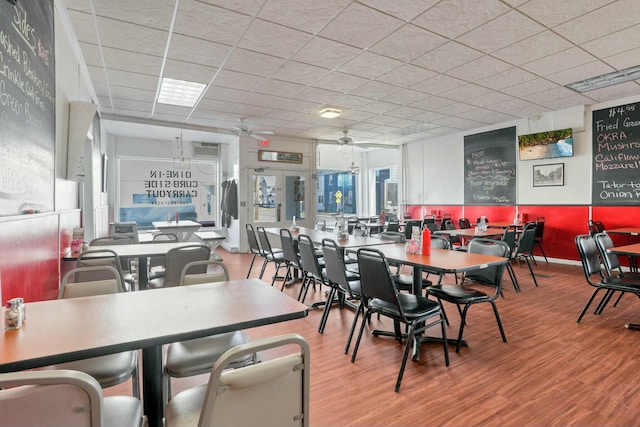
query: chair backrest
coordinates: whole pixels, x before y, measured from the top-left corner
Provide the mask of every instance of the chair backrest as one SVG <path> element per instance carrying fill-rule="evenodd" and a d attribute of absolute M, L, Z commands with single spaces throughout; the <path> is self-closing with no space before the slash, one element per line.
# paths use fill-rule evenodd
<path fill-rule="evenodd" d="M 581 234 L 576 236 L 575 241 L 580 256 L 583 269 L 587 282 L 593 286 L 597 285 L 592 281 L 592 277 L 597 274 L 599 279 L 603 278 L 603 276 L 598 249 L 594 238 L 589 234 Z"/>
<path fill-rule="evenodd" d="M 448 219 L 443 221 L 443 230 L 456 230 L 457 228 L 455 224 L 451 219 Z M 449 238 L 450 243 L 453 244 L 457 243 L 461 243 L 461 240 L 459 236 L 455 235 L 450 235 Z"/>
<path fill-rule="evenodd" d="M 405 238 L 408 240 L 412 237 L 412 231 L 413 227 L 418 227 L 421 231 L 422 227 L 422 221 L 418 220 L 412 220 L 406 222 L 404 229 Z"/>
<path fill-rule="evenodd" d="M 170 249 L 166 254 L 166 263 L 163 287 L 168 287 L 180 285 L 182 273 L 185 266 L 189 263 L 195 261 L 204 261 L 210 259 L 210 249 L 207 245 L 195 244 L 193 245 L 178 247 Z M 206 273 L 207 269 L 207 265 L 198 265 L 191 270 L 193 274 L 199 274 Z"/>
<path fill-rule="evenodd" d="M 515 251 L 516 255 L 522 254 L 526 255 L 531 254 L 534 248 L 535 241 L 536 227 L 536 222 L 529 222 L 524 225 L 516 244 Z"/>
<path fill-rule="evenodd" d="M 303 337 L 297 334 L 288 334 L 253 341 L 233 348 L 224 353 L 216 362 L 211 372 L 198 425 L 199 427 L 212 426 L 244 426 L 309 427 L 310 349 Z M 242 357 L 275 348 L 296 345 L 301 350 L 277 358 L 235 369 L 228 369 L 228 364 Z M 171 414 L 168 415 L 167 425 L 171 425 Z"/>
<path fill-rule="evenodd" d="M 89 246 L 102 246 L 119 245 L 130 244 L 134 242 L 130 237 L 124 236 L 110 236 L 104 237 L 96 238 L 90 241 Z"/>
<path fill-rule="evenodd" d="M 543 238 L 545 221 L 545 217 L 538 217 L 535 222 L 536 224 L 535 242 L 541 242 Z"/>
<path fill-rule="evenodd" d="M 617 276 L 616 272 L 620 273 L 621 266 L 617 254 L 611 253 L 607 251 L 607 250 L 615 246 L 610 236 L 605 232 L 596 233 L 593 237 L 597 246 L 602 261 L 609 276 Z"/>
<path fill-rule="evenodd" d="M 158 233 L 154 235 L 153 239 L 154 243 L 171 242 L 179 242 L 178 236 L 174 233 Z"/>
<path fill-rule="evenodd" d="M 342 289 L 352 295 L 352 290 L 347 277 L 342 251 L 334 240 L 326 238 L 322 242 L 322 247 L 326 276 L 327 280 L 337 285 Z"/>
<path fill-rule="evenodd" d="M 460 218 L 458 221 L 460 230 L 461 229 L 467 229 L 471 228 L 471 224 L 468 218 Z"/>
<path fill-rule="evenodd" d="M 294 240 L 289 229 L 283 227 L 280 231 L 281 248 L 283 252 L 283 256 L 286 262 L 296 267 L 300 267 L 300 261 L 298 251 Z"/>
<path fill-rule="evenodd" d="M 452 221 L 452 215 L 448 213 L 444 213 L 446 214 L 442 214 L 441 221 L 441 229 L 443 230 L 445 229 L 445 225 L 447 221 Z"/>
<path fill-rule="evenodd" d="M 272 247 L 265 229 L 263 226 L 258 226 L 257 228 L 256 226 L 256 231 L 260 245 L 264 254 L 266 255 L 268 254 L 273 255 L 273 252 Z"/>
<path fill-rule="evenodd" d="M 246 231 L 250 250 L 251 253 L 263 256 L 262 248 L 259 245 L 258 239 L 255 231 L 252 224 L 247 223 L 245 226 Z"/>
<path fill-rule="evenodd" d="M 123 284 L 119 272 L 114 268 L 110 266 L 92 266 L 90 267 L 78 267 L 67 272 L 62 278 L 59 289 L 58 299 L 79 297 L 117 293 L 124 292 Z M 86 276 L 90 276 L 94 272 L 96 277 L 100 277 L 99 279 L 79 282 L 77 281 L 70 282 L 71 278 L 76 276 L 80 273 L 87 273 Z"/>
<path fill-rule="evenodd" d="M 503 274 L 506 267 L 506 262 L 500 265 L 490 266 L 470 271 L 465 274 L 465 279 L 471 279 L 479 283 L 496 287 L 496 294 L 500 292 Z M 479 238 L 473 238 L 468 245 L 468 253 L 481 254 L 507 258 L 510 252 L 510 248 L 505 242 L 498 240 Z"/>
<path fill-rule="evenodd" d="M 352 230 L 352 235 L 361 237 L 366 236 L 368 232 L 368 228 L 366 224 L 360 223 L 356 223 L 358 224 L 355 224 Z"/>
<path fill-rule="evenodd" d="M 125 236 L 130 238 L 133 243 L 139 243 L 139 239 L 137 225 L 136 221 L 128 221 L 126 222 L 113 222 L 109 224 L 109 236 Z"/>
<path fill-rule="evenodd" d="M 347 231 L 350 235 L 352 233 L 353 229 L 355 226 L 359 221 L 357 217 L 355 216 L 349 216 L 347 219 Z"/>
<path fill-rule="evenodd" d="M 404 213 L 403 214 L 403 219 L 410 219 L 412 218 L 412 214 L 410 212 L 406 212 Z"/>
<path fill-rule="evenodd" d="M 406 243 L 406 238 L 404 233 L 397 231 L 385 231 L 380 233 L 378 237 L 382 240 L 393 241 L 400 243 Z"/>
<path fill-rule="evenodd" d="M 506 243 L 509 247 L 510 249 L 509 253 L 509 257 L 510 257 L 514 250 L 516 245 L 517 234 L 517 230 L 515 226 L 508 226 L 504 231 L 501 240 Z"/>
<path fill-rule="evenodd" d="M 399 220 L 395 219 L 396 220 L 392 220 L 388 221 L 386 229 L 386 231 L 393 232 L 397 232 L 401 229 L 400 228 Z"/>
<path fill-rule="evenodd" d="M 181 274 L 180 285 L 190 285 L 214 282 L 228 281 L 230 278 L 228 270 L 226 266 L 222 261 L 209 259 L 210 260 L 193 261 L 186 264 L 183 269 Z M 200 272 L 194 272 L 194 270 L 202 268 L 200 266 L 206 266 L 206 270 L 204 273 Z M 214 271 L 211 271 L 210 267 L 214 266 Z"/>
<path fill-rule="evenodd" d="M 601 233 L 605 231 L 605 226 L 602 221 L 592 220 L 591 219 L 587 221 L 589 232 L 593 237 L 596 233 Z"/>
<path fill-rule="evenodd" d="M 425 215 L 423 219 L 423 224 L 430 223 L 435 223 L 435 215 L 429 214 L 427 215 Z"/>
<path fill-rule="evenodd" d="M 94 378 L 83 372 L 68 370 L 42 370 L 40 371 L 24 371 L 0 374 L 0 427 L 33 426 L 97 427 L 101 427 L 103 423 L 103 398 L 101 386 Z"/>
<path fill-rule="evenodd" d="M 322 270 L 318 261 L 316 254 L 314 245 L 310 237 L 304 234 L 300 234 L 298 237 L 298 247 L 300 255 L 300 263 L 302 270 L 320 279 L 323 278 Z"/>
<path fill-rule="evenodd" d="M 404 319 L 404 313 L 398 297 L 398 293 L 393 281 L 387 260 L 383 253 L 378 250 L 367 247 L 361 247 L 357 252 L 357 257 L 359 266 L 361 290 L 363 295 L 368 299 L 376 298 L 381 300 L 388 304 L 392 310 L 394 309 Z"/>
<path fill-rule="evenodd" d="M 154 235 L 153 240 L 154 243 L 167 243 L 178 242 L 179 240 L 175 233 L 159 233 Z M 152 267 L 165 266 L 166 258 L 163 254 L 162 256 L 155 256 L 149 257 L 148 267 Z"/>
<path fill-rule="evenodd" d="M 325 231 L 326 227 L 326 221 L 323 219 L 317 219 L 315 222 L 315 230 L 320 231 Z"/>
<path fill-rule="evenodd" d="M 430 244 L 431 248 L 442 249 L 451 249 L 451 242 L 446 238 L 442 236 L 435 235 L 431 235 L 431 237 Z"/>
<path fill-rule="evenodd" d="M 124 282 L 124 275 L 122 267 L 122 263 L 117 253 L 109 249 L 100 248 L 100 246 L 90 246 L 88 250 L 80 253 L 77 258 L 76 263 L 76 267 L 107 266 L 115 268 L 119 273 L 121 282 Z M 78 282 L 95 281 L 95 280 L 112 279 L 111 273 L 105 270 L 87 271 L 84 270 L 76 272 L 74 281 Z"/>

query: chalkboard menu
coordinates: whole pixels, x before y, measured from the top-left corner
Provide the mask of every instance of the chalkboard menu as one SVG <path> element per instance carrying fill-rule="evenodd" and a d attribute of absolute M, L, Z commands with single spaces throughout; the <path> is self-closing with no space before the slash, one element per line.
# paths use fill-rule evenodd
<path fill-rule="evenodd" d="M 466 136 L 464 140 L 464 197 L 466 205 L 510 205 L 515 204 L 516 194 L 516 128 L 512 127 Z"/>
<path fill-rule="evenodd" d="M 595 111 L 592 115 L 593 154 L 592 179 L 592 205 L 640 205 L 640 103 L 634 103 Z"/>
<path fill-rule="evenodd" d="M 55 98 L 54 33 L 53 0 L 47 0 L 11 2 L 6 0 L 0 0 L 0 216 L 53 210 L 54 196 Z"/>

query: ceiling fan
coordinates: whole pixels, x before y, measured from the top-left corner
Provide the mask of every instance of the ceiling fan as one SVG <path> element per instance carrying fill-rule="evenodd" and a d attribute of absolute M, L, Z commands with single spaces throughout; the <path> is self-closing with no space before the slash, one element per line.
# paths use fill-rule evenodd
<path fill-rule="evenodd" d="M 367 141 L 354 141 L 348 134 L 348 129 L 347 131 L 346 129 L 342 131 L 344 135 L 344 136 L 338 139 L 337 141 L 340 146 L 339 149 L 345 146 L 353 146 L 360 143 L 365 144 L 369 142 Z"/>
<path fill-rule="evenodd" d="M 236 126 L 230 131 L 237 136 L 246 136 L 251 137 L 255 139 L 260 140 L 265 139 L 261 136 L 269 135 L 273 135 L 275 133 L 271 131 L 253 131 L 249 126 L 244 123 L 245 119 L 244 117 L 239 117 L 239 125 Z"/>

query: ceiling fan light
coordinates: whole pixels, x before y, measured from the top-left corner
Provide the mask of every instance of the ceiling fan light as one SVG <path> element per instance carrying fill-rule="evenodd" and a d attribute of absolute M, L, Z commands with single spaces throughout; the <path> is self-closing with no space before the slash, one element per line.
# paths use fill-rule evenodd
<path fill-rule="evenodd" d="M 336 118 L 340 116 L 341 114 L 341 110 L 333 108 L 324 108 L 326 109 L 322 109 L 319 113 L 321 117 L 326 118 Z"/>

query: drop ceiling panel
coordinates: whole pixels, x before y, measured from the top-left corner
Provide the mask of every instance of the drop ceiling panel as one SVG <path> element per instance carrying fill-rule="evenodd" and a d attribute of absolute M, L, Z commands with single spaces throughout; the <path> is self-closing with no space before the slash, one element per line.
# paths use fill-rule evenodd
<path fill-rule="evenodd" d="M 229 132 L 243 115 L 253 127 L 293 136 L 326 135 L 335 140 L 345 128 L 366 132 L 367 140 L 403 143 L 490 124 L 507 122 L 558 109 L 640 95 L 639 84 L 629 83 L 581 94 L 563 87 L 568 82 L 639 64 L 640 59 L 640 11 L 635 0 L 394 0 L 325 0 L 203 0 L 199 1 L 99 0 L 65 0 L 60 8 L 74 27 L 69 31 L 76 34 L 101 112 L 141 118 L 207 126 Z M 197 107 L 192 109 L 153 105 L 158 84 L 162 76 L 211 83 Z M 340 108 L 344 115 L 336 120 L 320 119 L 318 113 L 323 107 Z M 175 26 L 172 20 L 178 3 Z"/>

